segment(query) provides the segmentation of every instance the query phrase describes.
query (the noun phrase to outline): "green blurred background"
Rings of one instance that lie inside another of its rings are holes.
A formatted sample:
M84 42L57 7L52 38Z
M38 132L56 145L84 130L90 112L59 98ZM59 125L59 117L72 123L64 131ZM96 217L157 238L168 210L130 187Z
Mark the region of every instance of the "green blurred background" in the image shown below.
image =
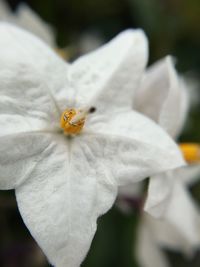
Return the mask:
M168 54L172 54L176 58L178 70L188 76L192 81L192 87L196 87L195 94L196 103L191 109L189 118L184 132L181 137L181 141L191 141L200 142L200 125L199 84L200 62L200 0L194 0L84 0L27 0L28 5L39 14L43 19L51 24L55 28L57 43L60 47L68 47L70 52L70 59L76 58L81 52L80 43L84 40L85 36L93 36L95 40L99 40L104 43L121 31L128 28L143 28L149 38L150 48L150 59L149 64ZM139 221L139 215L137 211L133 210L132 214L126 215L122 214L115 206L113 209L101 218L98 223L98 230L89 253L82 267L139 267L133 257L133 249L137 228ZM48 266L43 255L37 246L24 225L17 209L14 192L0 192L0 266L5 267L43 267ZM200 266L200 254L197 252L193 260L188 260L181 255L171 251L165 251L173 267ZM200 186L197 184L191 191L198 202L200 198ZM20 1L13 0L8 1L14 12Z

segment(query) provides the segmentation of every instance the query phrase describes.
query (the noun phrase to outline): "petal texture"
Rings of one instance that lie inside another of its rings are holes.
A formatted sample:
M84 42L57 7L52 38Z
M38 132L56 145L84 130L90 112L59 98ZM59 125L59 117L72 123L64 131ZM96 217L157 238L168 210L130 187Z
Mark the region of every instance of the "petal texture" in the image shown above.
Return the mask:
M112 166L111 172L117 181L118 185L122 185L128 183L135 182L145 178L153 174L159 173L185 164L178 147L176 145L166 133L157 125L152 121L137 113L132 111L127 111L115 114L111 117L104 117L92 118L88 126L86 126L85 134L88 134L90 142L95 142L94 144L95 150L99 153L99 158L107 160L106 166L110 168ZM115 163L115 157L117 161Z
M69 65L65 62L59 57L47 46L40 40L36 37L29 33L12 25L5 23L0 23L0 33L1 37L0 42L0 57L1 63L4 67L0 72L8 74L4 78L9 79L10 72L15 70L14 74L18 77L17 81L22 81L25 74L35 76L35 83L40 79L42 90L48 90L60 110L60 114L65 108L70 106L68 99L71 99L70 94L72 93L69 86L68 81L68 71Z
M135 90L138 86L147 62L147 40L142 30L127 30L116 37L107 44L93 52L82 57L73 63L70 72L71 86L75 87L77 103L81 103L87 105L96 105L98 113L110 111L114 108L118 110L127 106L131 106L132 102L132 96Z
M57 267L65 267L63 266L79 267L88 251L96 230L96 221L98 216L106 212L112 205L116 197L117 189L116 184L108 184L104 169L100 167L96 158L86 144L80 141L70 142L70 146L66 145L66 140L54 139L51 144L46 150L37 166L31 174L29 179L16 189L16 193L19 209L24 220L31 233L42 248L52 264Z
M9 61L9 58L0 51L0 59L4 67L0 71L0 78L1 82L0 87L0 119L1 129L0 136L4 136L8 134L14 134L22 132L26 132L44 130L51 130L57 128L59 123L60 115L59 111L51 95L51 94L45 86L44 82L35 74L33 70L26 65L18 64L14 59Z
M4 136L0 136L0 170L1 168L0 177L0 189L12 189L17 187L29 177L35 168L37 168L38 162L40 161L42 153L44 153L46 149L49 145L49 135L40 133L31 133L27 133L15 134Z

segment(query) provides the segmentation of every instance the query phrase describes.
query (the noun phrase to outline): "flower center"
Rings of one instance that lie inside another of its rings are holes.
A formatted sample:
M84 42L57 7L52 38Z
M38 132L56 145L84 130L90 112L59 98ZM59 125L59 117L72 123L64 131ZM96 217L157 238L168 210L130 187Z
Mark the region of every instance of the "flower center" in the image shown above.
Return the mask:
M192 143L181 143L179 146L185 159L188 163L200 163L200 144Z
M67 109L62 113L60 121L60 125L62 129L63 129L65 134L79 134L81 131L83 127L85 122L86 112L81 110L77 110L72 108L73 109Z

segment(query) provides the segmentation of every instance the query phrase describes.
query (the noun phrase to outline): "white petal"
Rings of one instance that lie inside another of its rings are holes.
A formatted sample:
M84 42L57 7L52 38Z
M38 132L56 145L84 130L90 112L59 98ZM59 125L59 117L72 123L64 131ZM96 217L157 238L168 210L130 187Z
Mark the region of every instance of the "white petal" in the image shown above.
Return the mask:
M156 226L160 226L161 224L160 222L155 220L156 219L151 220L150 216L146 215L143 215L142 219L139 224L139 228L137 232L138 234L136 244L136 249L135 254L138 261L141 267L168 267L170 266L168 262L164 252L161 247L158 243L156 239L157 233Z
M174 68L173 60L169 57L165 58L154 65L148 70L136 95L134 104L134 108L142 113L143 113L151 118L161 125L171 136L176 137L180 132L182 128L187 114L188 104L189 99L186 93L185 87L183 83L178 76Z
M11 135L5 136L1 136L0 139L0 189L12 189L18 186L28 178L35 168L37 168L37 165L40 160L42 155L45 155L45 151L49 144L49 138L50 138L48 134L36 133L24 133L22 134Z
M52 28L44 21L29 7L25 3L21 3L18 8L17 11L16 16L17 20L16 21L17 25L31 32L42 39L44 41L52 47L54 47L55 46L54 33Z
M195 204L191 198L189 193L180 181L175 181L174 186L170 195L167 203L165 207L165 211L162 216L162 220L159 220L147 215L149 221L152 225L152 230L156 239L159 244L168 248L178 250L183 252L187 254L191 254L200 244L200 236L199 232L200 222L200 214Z
M8 6L5 1L1 0L0 3L0 20L6 20L10 18L11 14L11 13Z
M127 112L114 113L112 117L106 117L100 116L93 119L92 116L85 128L85 134L87 133L90 143L94 146L93 151L95 151L99 158L104 163L105 167L110 169L109 172L118 183L118 185L123 185L129 183L138 181L147 177L153 174L168 170L185 164L184 163L182 156L178 147L168 135L156 123L133 111L125 111Z
M53 31L47 23L43 21L42 20L30 7L24 3L20 3L17 8L17 12L12 12L12 11L9 7L4 0L0 0L0 20L8 22L19 26L33 33L51 46L53 47L55 44L54 35Z
M194 184L199 181L200 181L200 165L198 164L191 164L189 165L184 167L177 170L177 175L178 179L184 183L185 185L190 186Z
M19 83L26 75L36 79L29 81L32 82L39 83L43 90L49 91L49 95L51 93L52 98L54 98L62 112L63 110L63 101L67 107L67 102L70 97L71 92L68 83L67 72L68 74L68 64L66 63L59 57L47 46L40 40L36 37L31 34L12 25L5 23L0 23L0 60L2 67L0 73L6 74L8 76L1 78L8 80L11 72L12 75L16 74L15 81ZM20 93L23 95L23 92Z
M107 44L93 52L80 58L72 64L71 75L72 85L76 91L76 97L77 103L81 103L89 105L96 105L99 112L112 110L113 108L117 109L132 105L132 96L136 88L137 88L147 61L147 40L142 30L128 30L123 32Z
M133 209L137 207L136 205L140 205L140 200L142 200L141 196L142 196L144 185L142 182L138 182L138 183L129 184L129 185L120 186L118 189L118 195L116 203L115 203L117 206L122 212L127 214L132 213Z
M150 185L148 196L145 206L145 210L151 214L156 217L162 217L163 220L169 223L176 231L180 238L176 238L175 246L178 246L178 248L188 252L196 247L200 244L200 237L199 233L200 221L200 215L198 210L191 198L185 187L184 183L178 175L181 171L178 169L164 174L159 177L153 177L152 180L153 181ZM171 243L172 241L168 235L169 241L166 236L164 242L166 246L169 242L171 244L168 246L172 247Z
M149 182L148 191L148 195L145 204L144 210L151 214L152 215L157 218L162 217L166 210L166 206L168 205L168 202L172 192L174 184L174 179L173 170L172 172L171 170L164 173L158 174L151 177Z
M136 183L132 184L119 187L118 193L119 197L132 198L136 197L140 197L142 194L144 185L142 184L144 183Z
M75 140L76 138L67 146L66 140L62 141L56 140L48 148L45 153L49 156L41 159L37 166L31 174L30 178L19 187L17 188L16 193L19 209L26 224L33 236L44 251L51 263L57 267L63 267L67 266L74 267L79 267L87 253L96 230L96 221L98 216L106 212L112 205L115 199L117 191L116 185L107 184L106 178L104 176L104 171L99 165L95 155L90 154L88 150L88 146L80 141ZM70 148L70 154L68 153Z
M200 214L198 209L187 190L180 181L176 181L169 200L168 206L164 215L164 219L168 222L175 228L182 238L179 244L179 248L186 252L189 252L196 248L200 245L200 231L199 233L200 225Z
M60 117L60 113L50 93L43 82L33 71L31 67L17 64L14 59L10 61L8 57L2 55L2 51L0 51L0 60L4 66L0 71L0 78L1 82L0 87L0 136L3 136L7 134L13 134L21 132L43 130L49 130L58 127Z

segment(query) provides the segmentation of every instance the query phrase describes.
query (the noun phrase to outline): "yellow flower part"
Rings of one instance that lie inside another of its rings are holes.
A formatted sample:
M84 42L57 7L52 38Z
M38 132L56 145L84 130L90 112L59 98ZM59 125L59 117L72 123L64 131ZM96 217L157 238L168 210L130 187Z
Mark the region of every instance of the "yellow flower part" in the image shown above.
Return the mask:
M200 144L192 143L182 143L179 145L185 159L188 163L200 163Z
M62 114L61 116L60 123L61 128L63 129L65 134L71 134L71 135L75 134L79 134L81 131L84 125L85 121L85 116L80 116L80 119L79 119L74 122L73 121L72 119L76 116L82 112L80 110L70 109L66 109Z

